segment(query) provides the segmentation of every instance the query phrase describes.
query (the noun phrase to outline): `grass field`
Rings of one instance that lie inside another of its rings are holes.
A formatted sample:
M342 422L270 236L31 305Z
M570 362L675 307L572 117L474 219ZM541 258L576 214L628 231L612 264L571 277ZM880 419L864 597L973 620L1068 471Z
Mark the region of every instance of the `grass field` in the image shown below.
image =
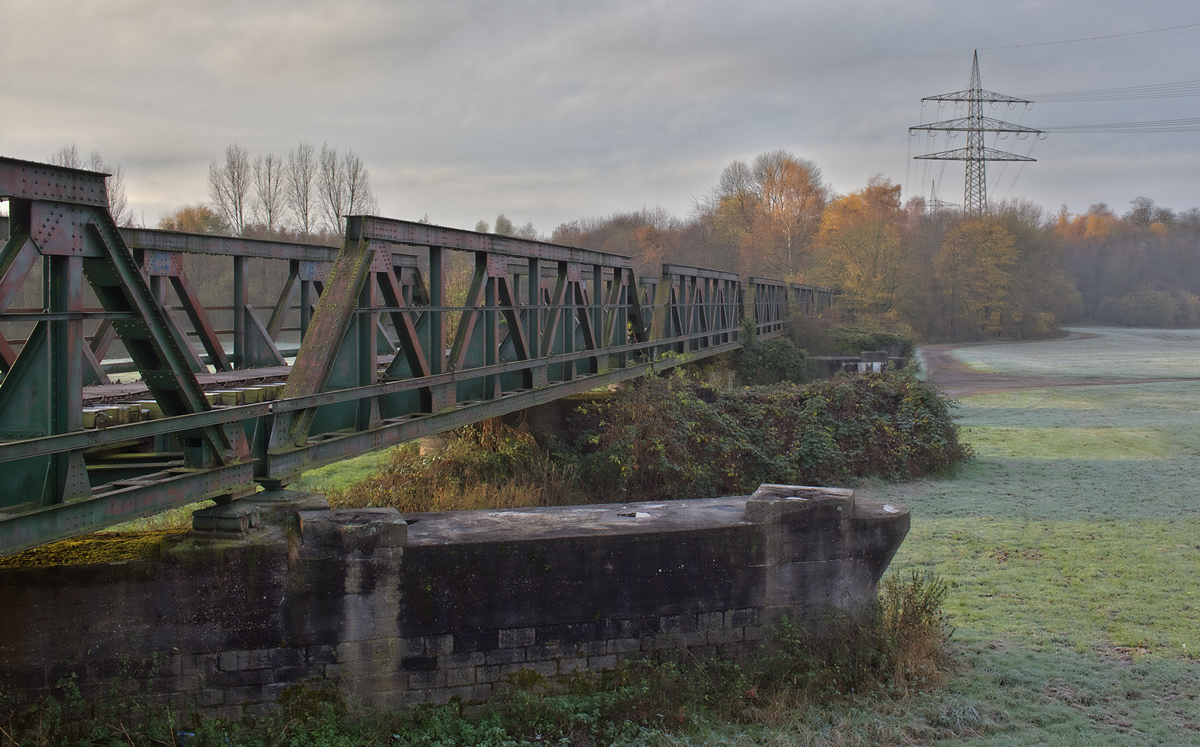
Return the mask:
M859 493L903 502L912 510L913 528L893 563L893 569L933 568L951 584L948 605L964 665L938 699L956 699L981 715L982 735L971 744L1200 744L1200 492L1196 474L1200 449L1200 383L1166 382L1148 384L1069 388L971 397L960 403L961 423L979 458L953 479L896 485L863 485ZM968 347L954 352L963 361L998 372L1037 375L1161 378L1192 376L1200 363L1200 330L1088 330L1097 337L1061 342Z
M957 349L953 355L975 370L1006 374L1098 378L1192 378L1200 376L1200 360L1195 356L1200 347L1200 329L1175 329L1071 328L1077 338L1028 343L971 345Z

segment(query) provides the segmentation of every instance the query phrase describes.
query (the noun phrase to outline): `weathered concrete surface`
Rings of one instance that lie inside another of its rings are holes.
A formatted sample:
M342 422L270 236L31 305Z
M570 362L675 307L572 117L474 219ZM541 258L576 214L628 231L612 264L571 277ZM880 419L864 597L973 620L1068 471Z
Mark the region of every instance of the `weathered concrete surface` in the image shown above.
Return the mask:
M686 648L698 655L737 655L756 645L780 614L817 626L832 607L852 609L868 601L910 524L906 509L856 502L852 491L767 485L752 497L553 508L401 515L391 509L328 511L320 497L279 492L258 499L264 529L241 538L186 535L164 547L161 560L0 570L0 681L6 691L26 701L51 693L61 677L73 676L87 699L137 694L140 704L170 703L214 715L233 716L270 705L293 684L333 684L366 703L379 705L485 699L519 669L550 677L613 668L624 658Z

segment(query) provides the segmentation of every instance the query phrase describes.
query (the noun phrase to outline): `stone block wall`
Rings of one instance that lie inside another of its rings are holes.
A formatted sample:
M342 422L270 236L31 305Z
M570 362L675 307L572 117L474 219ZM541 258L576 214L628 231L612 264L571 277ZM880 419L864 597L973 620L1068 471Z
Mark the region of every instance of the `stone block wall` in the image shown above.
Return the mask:
M831 607L852 608L873 598L879 580L908 529L908 512L900 507L856 503L852 491L767 485L754 496L696 501L401 515L390 509L330 511L318 497L283 492L256 497L269 516L262 530L243 536L191 533L165 543L159 560L0 570L0 695L27 704L70 685L91 706L122 697L146 706L167 705L227 718L272 707L288 687L336 686L353 699L382 708L428 702L485 700L515 676L555 678L612 669L632 657L659 656L685 649L698 656L736 656L757 644L781 614L815 627Z

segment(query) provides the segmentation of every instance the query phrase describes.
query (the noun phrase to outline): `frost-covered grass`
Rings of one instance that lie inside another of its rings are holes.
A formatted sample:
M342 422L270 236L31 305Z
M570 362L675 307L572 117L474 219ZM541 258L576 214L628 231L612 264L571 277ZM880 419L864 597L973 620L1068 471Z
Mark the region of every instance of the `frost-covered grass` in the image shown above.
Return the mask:
M973 345L956 349L952 354L974 370L1018 375L1084 378L1200 378L1200 329L1166 330L1162 329L1080 328L1068 330L1085 337L1027 343Z
M1200 382L1159 383L1030 391L973 397L960 402L961 422L979 457L952 480L864 486L859 493L903 502L912 510L913 528L893 563L893 570L933 568L951 584L947 605L967 666L943 696L957 698L992 718L983 738L971 744L1200 744L1200 483L1196 475L1200 441ZM1042 375L1163 378L1189 375L1200 366L1200 331L1085 330L1103 335L1095 339L970 348L956 353L984 356L996 371ZM1155 345L1169 345L1153 357L1148 353Z

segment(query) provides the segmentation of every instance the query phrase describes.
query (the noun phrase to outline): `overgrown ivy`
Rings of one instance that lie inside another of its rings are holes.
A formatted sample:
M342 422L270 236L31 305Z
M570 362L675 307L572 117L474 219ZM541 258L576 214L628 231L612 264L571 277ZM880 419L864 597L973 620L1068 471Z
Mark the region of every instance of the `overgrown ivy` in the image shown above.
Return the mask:
M744 494L765 483L841 485L869 475L897 481L948 472L971 456L970 447L960 441L951 403L940 396L934 386L905 372L890 371L818 381L805 386L781 385L723 390L700 390L681 377L644 379L615 396L582 408L576 426L581 434L576 442L581 482L599 499L657 500Z
M754 333L753 323L746 321L743 325L742 341L743 345L735 359L735 366L740 382L749 385L767 385L781 383L804 383L814 378L814 368L806 353L786 336L761 341Z
M523 425L513 427L495 419L453 432L444 447L423 454L414 443L395 449L391 463L363 482L326 493L336 506L391 506L409 512L745 495L764 483L844 485L866 477L901 480L946 473L971 456L970 447L960 441L952 406L933 386L905 372L890 371L817 381L803 386L790 384L718 389L697 386L682 376L646 377L579 408L574 415L565 440L532 433Z

